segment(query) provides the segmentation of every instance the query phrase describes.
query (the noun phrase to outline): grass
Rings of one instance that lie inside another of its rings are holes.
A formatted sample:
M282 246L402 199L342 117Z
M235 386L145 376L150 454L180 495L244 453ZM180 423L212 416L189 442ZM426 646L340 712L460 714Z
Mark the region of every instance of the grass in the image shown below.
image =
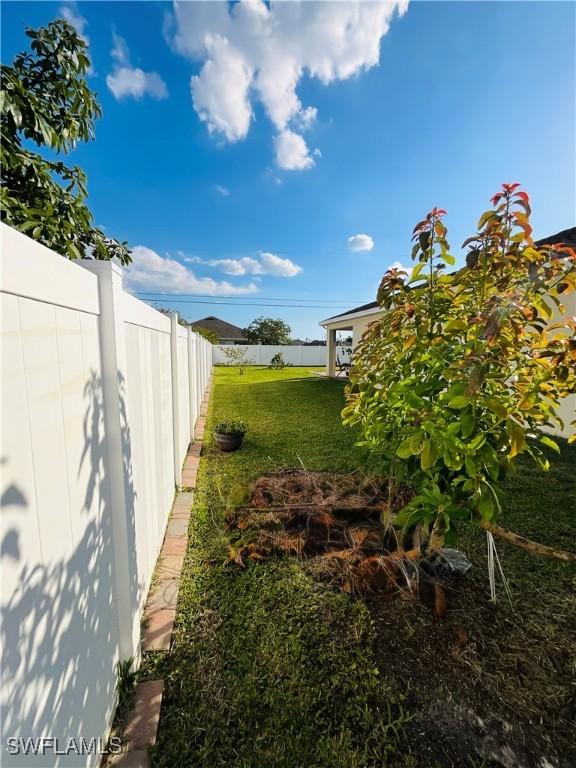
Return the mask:
M527 718L532 710L568 744L570 669L574 675L576 659L570 633L576 628L573 567L541 561L503 545L498 547L514 594L514 611L503 601L495 607L489 603L482 536L466 533L461 546L473 556L474 574L444 621L435 621L424 605L402 601L380 605L352 599L312 581L296 559L285 557L248 565L244 571L226 564L225 514L260 474L291 466L350 472L366 459L354 446L355 434L340 424L344 384L312 376L307 369L291 368L275 371L250 367L242 377L233 368L217 368L207 431L206 455L201 463L189 548L182 577L174 648L170 655L147 654L140 676L163 676L165 687L158 741L153 756L153 766L317 767L492 765L480 748L456 734L465 751L451 763L454 752L446 724L429 713L438 698L456 696L461 707L490 708L502 719ZM574 450L570 450L543 482L541 475L525 466L508 485L506 525L556 546L573 547ZM249 428L242 451L220 454L213 445L210 426L228 417L244 420ZM463 632L467 639L464 648L456 648Z

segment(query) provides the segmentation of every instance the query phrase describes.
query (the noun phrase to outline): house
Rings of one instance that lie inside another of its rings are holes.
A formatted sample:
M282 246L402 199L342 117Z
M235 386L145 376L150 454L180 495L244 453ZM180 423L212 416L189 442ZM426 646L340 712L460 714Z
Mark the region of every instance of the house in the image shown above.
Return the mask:
M218 335L219 340L218 344L244 344L248 342L244 336L243 329L214 316L209 316L189 324L191 328L203 328L212 331Z
M352 331L352 350L354 350L367 327L381 316L383 311L376 300L367 304L351 309L322 321L320 325L325 328L327 335L327 355L326 372L328 376L335 376L337 367L337 350L336 331ZM537 241L535 245L540 246L561 243L567 245L576 250L576 226ZM561 404L560 415L567 426L573 418L576 411L576 395L571 395ZM566 316L576 316L576 294L573 293L566 297ZM560 319L553 316L553 320Z
M327 335L327 354L326 371L328 376L334 376L336 372L337 342L336 336L338 331L351 331L352 339L352 351L355 348L367 327L382 315L382 310L376 300L367 304L351 309L322 321L320 325L325 328Z

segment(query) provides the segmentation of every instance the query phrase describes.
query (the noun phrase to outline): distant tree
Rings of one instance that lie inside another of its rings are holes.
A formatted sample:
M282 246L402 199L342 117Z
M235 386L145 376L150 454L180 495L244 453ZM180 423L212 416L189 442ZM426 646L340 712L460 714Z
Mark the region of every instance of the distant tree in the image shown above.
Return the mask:
M245 337L249 343L254 344L277 345L285 345L290 344L290 337L291 329L289 325L280 319L266 318L261 316L255 319L243 332Z
M199 326L190 326L192 330L202 336L206 339L213 344L219 344L220 339L218 335L215 331Z
M94 225L92 215L86 204L86 176L78 166L69 167L60 161L46 159L30 148L30 143L57 153L68 153L81 141L94 139L94 120L101 115L101 109L95 95L88 87L85 76L90 66L85 42L71 25L60 18L37 30L26 29L32 51L18 54L11 65L1 65L0 124L1 128L0 161L2 168L0 194L1 220L71 259L86 257L106 260L116 256L123 265L132 261L126 245L110 238Z

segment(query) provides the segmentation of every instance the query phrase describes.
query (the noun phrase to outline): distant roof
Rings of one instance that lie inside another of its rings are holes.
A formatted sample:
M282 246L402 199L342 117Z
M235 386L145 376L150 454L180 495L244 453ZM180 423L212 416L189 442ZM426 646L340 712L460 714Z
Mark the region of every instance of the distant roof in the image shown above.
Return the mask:
M242 329L234 325L214 316L208 316L208 317L192 322L190 327L201 327L215 332L220 339L226 339L245 340Z
M576 227L572 227L561 231L555 234L537 241L536 240L536 245L552 245L560 243L564 244L573 248L576 248Z
M560 243L564 244L576 249L576 227L572 227L561 231L553 235L547 237L540 240L536 241L536 245L540 246L545 245L552 245ZM359 313L379 307L377 300L372 302L356 307L328 318L325 322L349 315Z

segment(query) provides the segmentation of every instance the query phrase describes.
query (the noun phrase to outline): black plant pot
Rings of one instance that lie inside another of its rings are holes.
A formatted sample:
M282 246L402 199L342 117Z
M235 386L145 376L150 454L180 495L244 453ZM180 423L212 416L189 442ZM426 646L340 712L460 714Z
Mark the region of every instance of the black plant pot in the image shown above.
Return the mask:
M237 434L224 434L215 432L215 437L216 443L219 449L224 452L231 452L237 450L242 445L243 439L243 435Z

